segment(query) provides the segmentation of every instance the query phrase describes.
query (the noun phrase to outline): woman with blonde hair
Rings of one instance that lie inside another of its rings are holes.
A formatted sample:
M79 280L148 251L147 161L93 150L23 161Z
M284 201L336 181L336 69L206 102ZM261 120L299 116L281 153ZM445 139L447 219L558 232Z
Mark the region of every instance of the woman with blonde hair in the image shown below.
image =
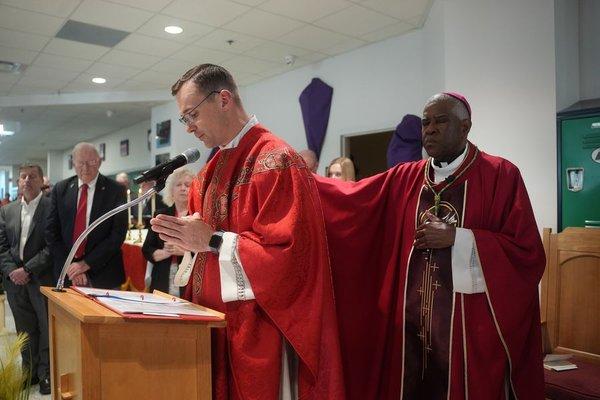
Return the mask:
M352 160L346 157L338 157L331 161L330 165L327 168L327 177L344 181L354 181L356 180L354 164L353 164Z
M173 281L179 265L184 254L184 250L175 245L167 244L152 229L148 229L148 233L143 245L142 251L146 260L154 264L151 274L152 278L150 287L150 291L156 289L177 296L182 296L182 289L174 285ZM188 211L188 198L189 188L195 176L191 171L185 168L180 168L172 173L167 179L165 185L163 201L168 207L156 211L155 215L162 214L181 217L187 215Z

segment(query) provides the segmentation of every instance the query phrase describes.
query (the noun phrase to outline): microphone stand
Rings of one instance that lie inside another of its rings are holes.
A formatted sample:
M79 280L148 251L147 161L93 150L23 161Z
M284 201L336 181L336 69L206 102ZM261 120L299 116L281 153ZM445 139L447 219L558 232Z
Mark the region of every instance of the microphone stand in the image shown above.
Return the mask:
M58 292L65 292L64 287L64 283L68 266L71 264L77 250L81 244L89 234L92 231L99 225L107 219L122 211L126 210L148 198L154 194L160 192L165 186L166 177L157 178L156 184L149 190L141 196L106 213L96 220L84 230L74 243L66 259L58 279L56 287L51 290Z

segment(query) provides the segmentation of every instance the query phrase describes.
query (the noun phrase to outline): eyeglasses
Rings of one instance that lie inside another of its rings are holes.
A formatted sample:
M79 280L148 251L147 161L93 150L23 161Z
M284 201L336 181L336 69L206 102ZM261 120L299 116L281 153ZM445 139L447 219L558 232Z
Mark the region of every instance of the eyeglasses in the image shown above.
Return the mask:
M212 95L220 93L220 91L212 91L198 104L186 113L180 116L179 121L180 122L185 125L188 125L194 122L195 117L191 117L191 113L195 110Z
M80 161L74 162L74 165L79 168L84 166L93 167L98 165L99 164L99 160L97 159L92 159L94 160L84 161Z

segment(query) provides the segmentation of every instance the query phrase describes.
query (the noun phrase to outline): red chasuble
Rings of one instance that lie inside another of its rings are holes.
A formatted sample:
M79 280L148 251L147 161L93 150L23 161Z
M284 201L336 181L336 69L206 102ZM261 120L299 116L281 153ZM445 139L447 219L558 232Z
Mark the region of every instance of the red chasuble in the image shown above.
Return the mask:
M279 400L283 340L291 345L298 357L298 394L301 399L345 399L332 283L323 218L314 178L296 152L258 124L244 136L236 148L218 151L192 184L189 213L199 212L205 222L215 229L237 233L239 258L257 299L223 303L221 296L218 257L211 253L200 253L185 293L192 301L226 313L227 328L213 330L213 390L215 399Z
M529 199L518 169L506 160L480 152L471 144L470 151L451 184L434 185L426 180L427 160L399 165L383 173L356 183L341 182L320 178L317 182L324 212L331 256L342 349L347 398L359 400L412 399L505 399L505 381L513 399L543 399L543 377L538 288L545 264L544 252ZM484 294L455 294L452 289L450 249L420 250L413 248L415 229L426 210L435 211L448 222L473 231L477 250L474 256L480 260L487 288ZM436 210L435 194L441 195Z

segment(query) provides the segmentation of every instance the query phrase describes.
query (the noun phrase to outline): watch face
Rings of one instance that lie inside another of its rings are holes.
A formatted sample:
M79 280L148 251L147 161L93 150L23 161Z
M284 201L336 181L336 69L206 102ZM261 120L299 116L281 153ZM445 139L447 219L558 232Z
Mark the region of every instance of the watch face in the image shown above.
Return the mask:
M218 252L222 243L222 233L219 232L212 235L209 242L209 246L213 251Z

